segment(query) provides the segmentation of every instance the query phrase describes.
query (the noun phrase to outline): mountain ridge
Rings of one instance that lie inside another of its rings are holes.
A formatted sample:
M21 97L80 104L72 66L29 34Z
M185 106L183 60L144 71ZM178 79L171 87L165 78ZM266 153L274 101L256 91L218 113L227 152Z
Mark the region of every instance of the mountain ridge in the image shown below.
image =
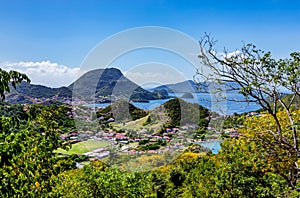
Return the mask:
M125 77L119 69L113 68L107 68L103 69L98 69L90 71L84 74L68 87L74 92L81 96L86 100L94 100L100 102L103 98L110 97L109 100L116 101L114 100L124 99L122 100L144 101L159 99L164 99L168 98L167 93L162 91L157 93L157 92L154 93L146 90L141 87ZM86 85L89 85L88 89L86 89Z
M227 91L227 92L238 91L239 87L240 87L237 83L233 82L227 82L224 84L217 83L213 82L201 82L197 83L192 80L187 80L181 82L170 84L163 85L149 89L149 90L153 91L157 90L161 90L163 89L172 94L173 93L208 93L214 90L219 90L219 89Z
M14 90L11 86L11 93L7 94L7 101L11 103L28 104L41 102L41 100L50 99L69 102L75 96L89 102L95 102L100 103L105 102L109 102L121 99L130 101L141 102L147 102L150 100L169 98L168 93L163 90L152 92L146 90L125 77L119 69L113 68L107 68L103 69L90 70L77 79L67 87L52 88L42 85L28 84L23 82L17 86Z
M209 85L205 82L196 83L192 80L188 80L184 81L176 83L163 85L150 89L152 91L165 89L168 93L194 93L209 92Z

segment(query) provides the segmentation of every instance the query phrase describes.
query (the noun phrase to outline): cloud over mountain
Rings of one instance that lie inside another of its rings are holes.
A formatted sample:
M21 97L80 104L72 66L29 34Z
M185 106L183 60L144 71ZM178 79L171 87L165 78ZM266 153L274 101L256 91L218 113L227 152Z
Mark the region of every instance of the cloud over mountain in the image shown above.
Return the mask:
M39 84L48 86L53 87L67 86L76 80L77 75L78 76L80 69L78 68L73 68L48 61L43 61L39 62L16 62L18 63L4 62L0 63L0 67L3 69L8 70L14 70L27 74L28 76L31 80L33 84Z

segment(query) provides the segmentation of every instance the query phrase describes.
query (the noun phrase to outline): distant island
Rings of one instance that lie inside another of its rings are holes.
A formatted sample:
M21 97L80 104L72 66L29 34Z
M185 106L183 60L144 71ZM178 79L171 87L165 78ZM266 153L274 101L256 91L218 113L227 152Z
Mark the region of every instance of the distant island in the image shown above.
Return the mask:
M194 96L190 93L185 93L180 97L183 98L194 98Z

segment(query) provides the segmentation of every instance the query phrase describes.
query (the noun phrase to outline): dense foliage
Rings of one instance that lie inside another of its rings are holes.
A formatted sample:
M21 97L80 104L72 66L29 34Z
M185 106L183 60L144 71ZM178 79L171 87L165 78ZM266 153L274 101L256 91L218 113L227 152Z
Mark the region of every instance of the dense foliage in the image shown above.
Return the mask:
M30 82L30 80L26 75L13 70L8 72L0 68L0 94L1 100L5 98L5 93L9 93L11 89L10 90L10 85L14 88L23 81L23 80L28 82L29 84Z
M170 119L170 120L167 124L168 128L169 126L174 127L183 126L187 124L192 125L196 125L196 127L199 123L199 120L202 119L209 117L209 113L208 109L207 109L202 106L198 104L192 104L184 101L184 100L176 98L177 99L174 99L170 100L163 104L163 107L167 114ZM204 126L206 125L208 121L205 122L201 124L205 125Z
M50 179L52 175L56 175L65 170L75 167L75 163L67 157L59 156L52 152L58 148L63 148L68 149L69 145L65 142L61 141L59 137L63 131L71 130L74 126L74 122L65 113L69 111L69 107L63 106L40 106L34 105L30 106L12 105L2 107L1 111L3 114L0 119L0 127L1 131L0 136L0 173L2 180L1 187L1 191L4 197L16 197L39 196L49 192L52 188Z
M34 106L9 105L1 101L0 112L1 110L0 125L0 167L1 183L0 188L2 197L26 197L41 196L47 194L52 188L50 176L59 174L61 172L74 167L74 162L67 157L59 157L52 151L60 147L67 148L68 145L59 140L60 130L59 124L67 124L62 120L68 120L60 114L64 113L64 107L58 107L48 106L50 107ZM7 72L0 69L0 93L3 100L5 97L5 92L10 92L10 84L16 89L16 85L20 83L24 80L30 81L26 75L15 71Z
M16 91L21 94L26 95L33 98L51 98L55 96L60 97L72 98L72 92L69 88L65 87L56 88L52 88L40 85L32 85L24 82L17 86L17 87Z
M267 170L265 160L258 155L252 154L257 148L255 144L250 144L245 140L228 140L222 146L226 149L218 155L207 155L203 156L193 153L185 153L172 163L152 171L140 172L125 172L113 167L109 167L97 160L84 168L65 172L58 176L55 180L56 186L52 192L52 196L65 196L69 197L75 195L85 197L268 197L291 196L293 195L288 193L288 189L285 184L284 180L277 175Z
M104 108L99 110L96 114L98 118L99 118L101 123L106 123L112 118L117 122L124 122L134 120L136 120L140 118L144 117L149 114L148 113L147 111L140 109L136 107L130 103L125 101L118 101Z

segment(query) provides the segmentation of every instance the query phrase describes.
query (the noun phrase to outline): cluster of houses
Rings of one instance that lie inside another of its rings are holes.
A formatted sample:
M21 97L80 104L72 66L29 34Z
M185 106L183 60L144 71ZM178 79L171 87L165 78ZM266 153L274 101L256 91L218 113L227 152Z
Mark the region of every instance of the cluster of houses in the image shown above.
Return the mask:
M257 112L250 112L245 115L248 117L256 116L259 117L263 116L263 115Z
M184 149L184 145L181 143L175 143L168 146L155 150L147 150L145 151L136 149L136 148L129 146L124 149L122 149L118 152L129 155L134 155L153 154L162 154L168 151L176 149L176 150L181 149L183 150ZM109 156L110 152L108 148L101 148L97 149L83 154L91 158L91 160L94 159L101 159L105 157Z
M162 135L152 134L147 134L147 130L142 130L136 134L139 134L134 137L130 137L124 132L121 133L117 132L107 132L103 131L97 132L93 138L95 138L113 142L116 144L119 143L123 144L127 144L133 142L147 141L152 142L163 141L170 142L172 138L170 137L175 134L182 135L183 133L182 131L177 128L167 128L163 134Z
M137 133L138 135L129 137L126 133L122 132L122 133L112 131L108 132L104 131L100 131L94 134L87 135L86 132L84 136L77 132L73 132L66 134L62 134L60 137L61 140L69 141L72 143L88 140L86 139L95 139L101 141L107 141L112 143L110 144L115 146L120 145L122 149L118 151L128 155L137 154L161 154L167 151L178 149L183 149L184 147L183 143L174 141L172 143L172 136L176 134L176 138L182 136L185 130L177 128L167 128L164 133L160 135L154 134L147 134L147 131L144 129ZM83 154L92 158L103 158L109 155L109 151L108 147L103 147L105 148L100 148ZM154 149L144 150L139 149L139 144L130 144L132 143L138 143L142 141L146 142L149 144L154 144L158 142L164 141L169 144L159 147L158 149ZM190 127L185 127L183 128L187 129Z
M129 149L125 152L128 154L148 154L146 153L151 154L161 154L171 150L177 150L184 149L186 147L182 144L184 143L173 143L175 144L171 144L165 147L162 147L156 150L145 150L147 151L140 150L134 149L136 148Z
M83 141L82 140L81 138L80 140L78 133L74 131L75 132L71 132L67 134L64 134L60 135L60 139L63 140L68 141L72 144L79 142Z
M107 148L101 148L97 149L83 154L85 155L92 158L96 158L100 159L105 157L109 155L109 152Z
M182 149L186 146L185 143L193 141L192 138L186 138L186 131L190 129L195 129L197 126L192 126L187 125L179 128L174 127L172 128L166 128L163 133L157 134L150 132L145 129L142 129L133 135L129 133L112 131L113 130L108 131L100 130L96 133L91 131L84 131L84 133L71 132L71 133L61 135L59 139L69 141L72 143L74 143L91 139L110 142L111 144L122 148L119 152L125 153L130 155L133 154L160 154L172 150ZM74 115L70 113L69 116L74 116L75 119L83 119L88 122L93 122L93 119L90 117L91 113L90 114L91 109L81 108L77 105L73 111ZM84 154L92 158L102 158L108 156L110 152L107 146L106 148L100 148ZM140 142L146 142L147 145L155 144L159 144L161 142L166 142L165 146L160 146L154 149L150 148L144 149L138 148L144 144ZM112 122L115 120L110 120L108 121Z

